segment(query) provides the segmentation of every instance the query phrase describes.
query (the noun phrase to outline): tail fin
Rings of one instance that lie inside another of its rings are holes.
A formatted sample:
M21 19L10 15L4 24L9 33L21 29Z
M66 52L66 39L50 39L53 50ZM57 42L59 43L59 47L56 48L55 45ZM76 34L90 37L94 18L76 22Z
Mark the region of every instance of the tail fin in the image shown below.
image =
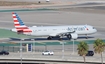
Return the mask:
M14 23L14 25L18 33L24 33L22 34L32 32L22 21L19 17L18 14L13 12L12 14Z

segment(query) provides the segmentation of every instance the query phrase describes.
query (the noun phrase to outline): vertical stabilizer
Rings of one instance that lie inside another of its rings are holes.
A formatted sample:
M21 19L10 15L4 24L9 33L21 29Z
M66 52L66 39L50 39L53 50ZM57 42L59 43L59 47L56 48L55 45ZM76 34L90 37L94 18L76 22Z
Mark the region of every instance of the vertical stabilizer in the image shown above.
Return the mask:
M23 22L19 17L18 14L13 12L12 14L14 23L14 25L18 33L23 33L23 34L32 32L33 31L29 29Z

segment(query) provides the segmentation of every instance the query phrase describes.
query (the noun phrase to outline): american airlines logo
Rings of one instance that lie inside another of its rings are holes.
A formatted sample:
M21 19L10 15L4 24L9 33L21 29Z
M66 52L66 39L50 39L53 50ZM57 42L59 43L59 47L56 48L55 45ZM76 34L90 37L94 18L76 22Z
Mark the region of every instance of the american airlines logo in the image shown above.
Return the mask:
M68 30L69 31L73 31L73 28L68 27L67 31Z
M82 31L86 29L87 30L89 28L83 27L75 27L71 28L73 27L68 27L67 30L70 31Z

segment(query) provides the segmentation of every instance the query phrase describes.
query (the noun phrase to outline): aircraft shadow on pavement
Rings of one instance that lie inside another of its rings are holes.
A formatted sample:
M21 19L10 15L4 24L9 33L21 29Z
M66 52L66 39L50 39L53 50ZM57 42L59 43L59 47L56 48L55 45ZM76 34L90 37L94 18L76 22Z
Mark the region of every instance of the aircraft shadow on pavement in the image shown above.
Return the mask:
M36 40L37 41L43 40L47 40L47 38L25 38L24 41L32 41L32 39ZM10 38L10 41L21 41L23 39L17 38ZM78 39L86 39L86 37L82 36L83 37L78 37ZM59 38L53 38L50 40L59 40ZM88 39L94 38L95 37L88 36ZM70 40L67 38L62 38L62 40Z

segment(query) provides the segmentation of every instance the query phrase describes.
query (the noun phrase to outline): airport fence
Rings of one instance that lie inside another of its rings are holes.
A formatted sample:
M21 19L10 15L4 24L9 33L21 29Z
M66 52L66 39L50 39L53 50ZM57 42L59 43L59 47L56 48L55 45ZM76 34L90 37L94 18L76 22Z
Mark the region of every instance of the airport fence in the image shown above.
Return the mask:
M0 46L0 51L5 50L5 51L14 52L19 52L20 51L20 47L14 46ZM22 46L22 51L25 52L27 50L23 47Z
M19 52L20 50L20 46L0 46L0 51L5 50L5 51L14 52ZM32 49L32 53L34 51L39 52L41 52L45 51L46 47L44 46L40 46L43 48L39 49L39 47L35 46L37 47L33 47ZM22 52L27 52L27 50L26 46L22 46Z

